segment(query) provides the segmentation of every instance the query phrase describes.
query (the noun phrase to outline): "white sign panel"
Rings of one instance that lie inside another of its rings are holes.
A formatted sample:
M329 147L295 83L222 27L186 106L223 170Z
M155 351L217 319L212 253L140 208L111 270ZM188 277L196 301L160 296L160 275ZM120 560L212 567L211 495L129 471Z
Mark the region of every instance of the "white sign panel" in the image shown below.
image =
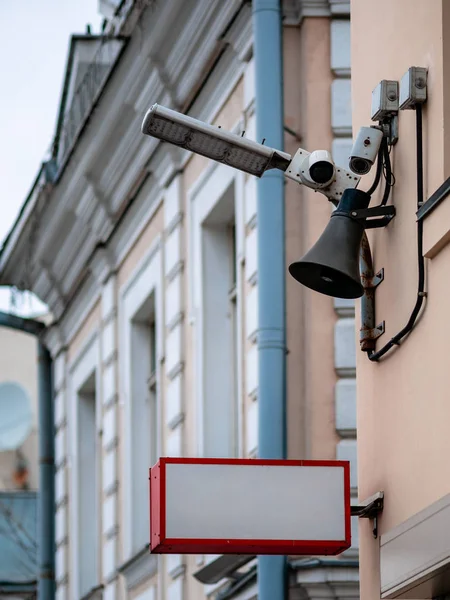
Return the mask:
M150 470L151 552L156 553L193 553L306 554L337 554L351 546L350 523L350 496L349 465L348 461L279 461L244 459L185 459L163 458Z

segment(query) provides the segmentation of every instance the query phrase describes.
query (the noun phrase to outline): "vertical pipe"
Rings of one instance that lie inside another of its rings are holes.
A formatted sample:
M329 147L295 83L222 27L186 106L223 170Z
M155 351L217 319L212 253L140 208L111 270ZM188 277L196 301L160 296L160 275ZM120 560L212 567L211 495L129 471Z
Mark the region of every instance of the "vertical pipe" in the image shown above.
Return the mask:
M285 315L285 223L284 176L280 170L269 170L257 183L258 271L258 297L259 307L258 340L259 379L258 394L259 413L258 426L258 445L259 457L267 459L278 459L286 457L286 367L285 354L286 350ZM282 150L284 139L283 125L284 119L283 93L282 28L280 0L253 0L253 18L256 106L256 130L258 142L265 138L268 145ZM259 556L258 561L258 600L284 600L286 596L286 561L284 556Z
M54 475L54 441L53 418L52 371L52 360L48 350L39 340L38 347L38 389L39 411L39 483L37 512L38 516L38 597L47 600L53 600L55 596L55 577L54 558L55 554L54 541L55 537L54 522L55 504Z

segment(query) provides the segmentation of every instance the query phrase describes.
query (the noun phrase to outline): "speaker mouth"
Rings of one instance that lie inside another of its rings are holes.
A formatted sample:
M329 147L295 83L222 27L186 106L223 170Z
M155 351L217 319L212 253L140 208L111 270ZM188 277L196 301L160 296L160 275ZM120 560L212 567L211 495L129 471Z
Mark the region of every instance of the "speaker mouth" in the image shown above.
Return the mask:
M361 283L356 281L344 273L331 267L310 262L300 262L292 263L289 267L289 272L298 282L307 287L322 294L337 298L348 299L353 299L361 297L364 293L364 289Z

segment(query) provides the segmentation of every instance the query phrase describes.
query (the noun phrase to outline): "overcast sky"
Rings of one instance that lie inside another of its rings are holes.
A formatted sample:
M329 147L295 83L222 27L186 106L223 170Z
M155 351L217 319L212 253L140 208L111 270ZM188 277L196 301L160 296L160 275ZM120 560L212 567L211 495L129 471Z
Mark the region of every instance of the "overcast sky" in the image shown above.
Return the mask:
M85 33L87 23L92 24L92 33L99 33L101 20L97 8L97 0L0 0L0 22L2 27L0 47L0 74L1 78L0 109L0 181L1 187L0 216L0 244L8 233L30 189L41 163L50 147L54 132L70 36L73 33ZM9 294L0 290L0 309L7 311L10 307Z

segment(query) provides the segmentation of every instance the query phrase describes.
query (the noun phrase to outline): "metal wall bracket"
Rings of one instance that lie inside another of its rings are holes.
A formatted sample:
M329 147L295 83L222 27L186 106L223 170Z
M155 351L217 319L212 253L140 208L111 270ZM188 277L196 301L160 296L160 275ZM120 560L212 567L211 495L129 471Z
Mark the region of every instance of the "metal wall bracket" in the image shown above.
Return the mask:
M365 229L379 228L387 226L394 217L396 213L395 207L391 205L387 206L382 205L364 209L357 209L350 212L351 217L361 222Z
M351 505L351 516L356 516L360 518L367 518L373 520L373 535L375 539L378 537L378 518L384 507L384 492L380 491L357 505Z

